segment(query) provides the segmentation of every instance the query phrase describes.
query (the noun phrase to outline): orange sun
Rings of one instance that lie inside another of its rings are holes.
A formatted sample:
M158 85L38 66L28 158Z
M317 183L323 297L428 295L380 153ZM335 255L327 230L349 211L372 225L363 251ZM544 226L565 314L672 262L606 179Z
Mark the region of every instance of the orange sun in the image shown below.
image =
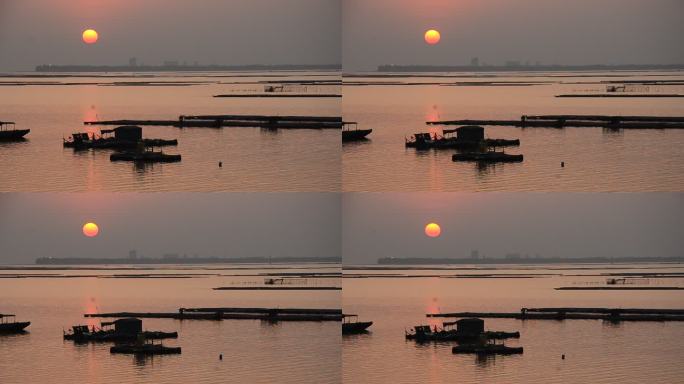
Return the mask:
M89 223L84 224L82 230L83 234L88 237L93 237L97 236L99 232L99 228L96 223L91 222L87 222Z
M434 45L440 42L441 36L440 32L434 29L429 29L431 30L426 31L424 35L425 42L430 45Z
M426 235L433 238L439 237L441 233L441 229L439 225L435 223L430 223L426 225L424 230Z
M93 29L86 29L82 34L82 39L84 43L89 44L93 44L97 42L98 40L98 33Z

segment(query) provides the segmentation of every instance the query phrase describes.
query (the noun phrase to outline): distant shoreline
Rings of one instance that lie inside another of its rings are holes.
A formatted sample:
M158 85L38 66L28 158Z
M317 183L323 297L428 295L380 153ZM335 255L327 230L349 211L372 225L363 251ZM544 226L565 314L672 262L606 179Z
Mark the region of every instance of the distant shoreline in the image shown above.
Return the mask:
M447 258L381 258L377 260L377 265L454 265L473 264L477 265L508 264L583 264L599 263L601 264L624 263L684 263L684 257L637 257L631 258L627 257L621 258L592 257L584 258L537 258L532 258Z
M642 70L664 70L671 71L684 70L684 64L650 65L637 65L632 65L498 65L477 65L479 66L466 65L381 65L377 67L377 72L535 72L539 71L546 72L579 71L619 71Z
M141 65L137 66L125 65L116 65L112 66L106 65L40 65L35 67L35 72L48 72L52 73L73 72L206 72L229 71L265 71L340 71L343 67L337 64L317 65L290 65L284 64L282 65L165 65L153 66Z
M94 265L113 264L136 265L175 264L267 264L275 263L280 264L309 263L341 263L341 258L334 257L322 258L297 258L275 257L273 258L257 257L235 258L195 257L141 258L52 258L47 257L35 259L35 265Z

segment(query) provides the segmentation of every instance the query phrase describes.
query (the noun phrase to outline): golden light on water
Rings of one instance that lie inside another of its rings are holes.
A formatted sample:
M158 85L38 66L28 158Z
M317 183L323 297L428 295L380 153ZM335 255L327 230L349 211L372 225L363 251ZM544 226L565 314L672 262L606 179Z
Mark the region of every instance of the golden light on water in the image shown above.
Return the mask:
M426 31L424 35L425 42L430 45L434 45L440 42L441 36L440 32L434 29L429 29L431 30Z
M429 237L435 238L440 236L441 232L441 227L436 223L430 223L425 226L425 234Z
M87 222L89 223L84 224L82 230L83 234L88 237L93 237L97 236L99 232L99 228L96 223L91 222Z
M87 44L93 44L97 42L98 40L98 32L93 29L88 29L83 32L82 37L83 42Z

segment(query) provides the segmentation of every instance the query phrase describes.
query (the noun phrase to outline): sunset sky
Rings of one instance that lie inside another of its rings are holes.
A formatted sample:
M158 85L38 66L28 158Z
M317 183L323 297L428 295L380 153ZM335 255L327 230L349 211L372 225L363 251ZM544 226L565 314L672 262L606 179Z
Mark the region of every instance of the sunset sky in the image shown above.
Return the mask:
M380 257L469 257L472 249L489 258L502 258L508 253L528 254L531 258L538 254L543 257L681 257L684 244L684 218L681 214L684 200L680 194L652 193L616 194L610 193L436 193L356 193L343 195L343 251L345 264L375 263ZM441 225L441 236L433 238L426 236L424 227L429 221Z
M684 1L677 0L450 0L343 0L343 61L345 71L358 70L372 70L383 64L466 65L474 57L479 57L480 63L501 64L508 60L539 62L551 64L637 64L684 63L684 44L680 43L684 32ZM441 40L438 45L429 46L424 42L423 33L432 28L441 31Z
M332 193L298 193L294 194L252 193L94 193L20 194L0 193L0 242L2 249L0 264L32 263L39 257L128 257L129 251L135 249L140 256L159 257L166 253L223 257L340 257L340 196ZM85 237L82 226L89 221L96 222L100 229L96 237Z
M339 64L341 55L340 0L203 0L198 2L183 0L1 0L0 6L0 70L31 70L39 64L127 64L130 57L138 57L138 63L159 65L166 60L205 64ZM98 44L87 45L82 42L81 33L88 28L94 28L99 34Z

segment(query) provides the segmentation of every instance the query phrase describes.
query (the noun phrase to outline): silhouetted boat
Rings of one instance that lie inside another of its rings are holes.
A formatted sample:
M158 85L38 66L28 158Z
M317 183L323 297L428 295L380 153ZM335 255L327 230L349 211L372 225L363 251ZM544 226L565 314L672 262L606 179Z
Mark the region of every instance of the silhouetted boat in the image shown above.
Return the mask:
M15 122L4 122L0 121L0 141L15 141L22 140L26 134L30 133L30 129L15 129Z
M11 314L0 314L0 334L22 333L24 329L30 325L30 322L16 322L16 316Z
M452 161L465 161L488 162L523 162L523 154L507 154L503 152L489 151L486 152L476 152L460 153L452 155Z
M358 322L358 315L343 315L342 334L355 334L367 332L367 328L371 326L373 323L372 321L366 322Z
M355 122L343 122L342 135L342 142L349 141L353 141L362 140L366 138L366 136L372 132L372 129L358 129L358 124Z
M484 331L484 320L476 318L465 318L452 322L444 322L442 329L435 326L432 328L428 325L415 326L411 332L405 332L405 338L408 340L414 340L419 342L434 341L449 341L464 342L480 340L519 338L520 332Z
M145 331L142 330L142 320L134 318L126 318L108 322L102 322L100 328L94 327L90 328L86 325L81 325L73 326L71 330L63 334L64 340L72 340L76 342L108 342L133 341L140 337L144 339L155 339L178 338L177 332Z
M464 126L454 129L444 129L441 136L435 133L419 133L415 134L409 139L405 139L405 146L418 149L475 149L481 147L499 147L516 146L520 145L519 139L490 139L484 137L484 128L480 126Z
M112 129L102 129L99 136L85 132L71 134L71 138L63 140L63 146L68 148L81 149L117 149L136 148L141 142L145 147L174 146L179 142L175 139L168 140L166 139L142 139L142 128L138 126L123 126Z

